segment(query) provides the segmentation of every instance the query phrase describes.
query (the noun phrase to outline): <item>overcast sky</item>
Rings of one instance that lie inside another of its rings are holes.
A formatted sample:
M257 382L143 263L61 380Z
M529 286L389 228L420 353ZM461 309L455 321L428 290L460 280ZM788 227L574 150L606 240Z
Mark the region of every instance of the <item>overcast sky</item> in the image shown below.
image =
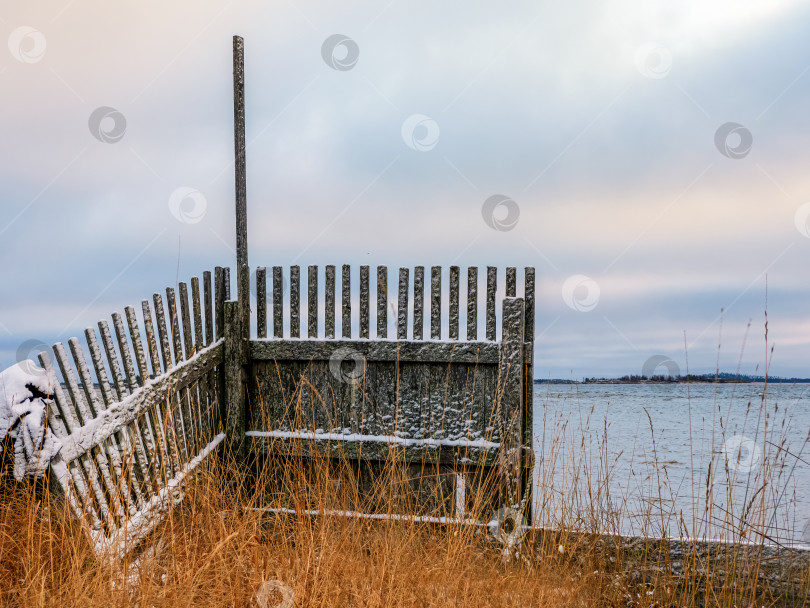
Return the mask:
M536 377L578 377L639 373L650 356L661 355L697 372L724 370L763 373L766 364L765 313L767 303L771 374L810 376L810 112L809 5L786 0L510 2L253 2L249 0L112 3L93 0L46 1L0 7L0 31L9 43L0 53L2 189L0 193L0 368L14 364L24 343L65 341L114 312L216 265L234 265L231 35L246 38L249 239L251 265L317 264L535 266L538 271ZM511 200L489 214L483 203L495 194Z

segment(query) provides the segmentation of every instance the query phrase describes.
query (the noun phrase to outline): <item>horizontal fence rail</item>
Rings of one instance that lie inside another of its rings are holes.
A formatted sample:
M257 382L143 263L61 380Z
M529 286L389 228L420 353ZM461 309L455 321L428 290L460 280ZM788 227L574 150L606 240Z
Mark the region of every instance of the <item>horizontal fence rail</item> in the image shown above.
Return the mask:
M274 338L372 339L384 339L441 340L445 334L450 341L463 339L460 330L462 318L466 325L466 341L497 341L497 317L496 304L499 287L497 267L488 266L483 274L476 265L466 268L466 282L461 280L462 268L452 265L446 271L441 266L398 268L395 285L387 266L377 266L375 272L367 265L360 266L354 284L351 265L341 265L338 282L338 266L326 265L322 270L316 265L307 266L302 280L302 267L293 265L288 268L273 266L269 271L261 266L256 269L254 284L256 297L255 316L257 339ZM525 320L526 342L534 342L535 274L533 267L524 268L522 286L518 291L518 273L516 267L507 267L504 275L503 292L506 297L516 297L519 291L525 302ZM376 326L372 328L370 314L372 297L376 299ZM302 333L302 293L306 299L306 324ZM389 312L395 328L389 336ZM443 290L443 276L447 277L447 291ZM484 323L479 332L479 313ZM336 326L339 318L340 332Z
M217 432L220 425L221 380L216 370L223 362L224 304L229 298L229 269L217 267L213 277L209 271L191 279L190 285L180 282L177 289L167 288L164 296L158 293L141 302L141 325L132 306L111 315L112 328L106 319L85 330L85 348L76 337L68 340L68 348L57 342L51 352L40 353L39 360L55 389L48 411L48 423L62 446L50 466L55 478L76 515L86 523L98 553L119 555L131 549L159 522L167 508L183 497L183 480L225 437ZM91 358L88 366L84 348Z

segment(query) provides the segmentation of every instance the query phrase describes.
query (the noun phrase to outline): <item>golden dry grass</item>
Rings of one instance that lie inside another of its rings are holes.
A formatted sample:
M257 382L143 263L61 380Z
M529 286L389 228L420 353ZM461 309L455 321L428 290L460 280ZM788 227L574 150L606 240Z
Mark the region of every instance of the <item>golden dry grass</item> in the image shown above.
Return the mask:
M84 532L60 500L49 497L47 488L5 483L0 500L0 601L7 606L120 606L159 607L258 606L256 594L263 581L278 580L293 589L295 607L551 606L722 606L769 605L771 598L757 596L756 575L738 563L739 572L717 589L710 589L693 577L687 584L668 573L665 562L654 551L605 546L596 537L563 532L528 535L519 558L506 560L484 529L471 526L434 525L410 521L369 521L341 517L267 513L244 506L280 506L290 500L316 508L331 508L337 503L360 510L365 506L358 494L328 481L323 469L305 480L300 462L293 458L280 463L298 497L261 489L274 486L261 478L270 467L263 467L258 483L245 483L244 469L212 458L189 485L187 497L155 531L146 544L155 550L105 565L98 561ZM266 605L277 606L283 597L275 591ZM697 560L686 571L707 565Z

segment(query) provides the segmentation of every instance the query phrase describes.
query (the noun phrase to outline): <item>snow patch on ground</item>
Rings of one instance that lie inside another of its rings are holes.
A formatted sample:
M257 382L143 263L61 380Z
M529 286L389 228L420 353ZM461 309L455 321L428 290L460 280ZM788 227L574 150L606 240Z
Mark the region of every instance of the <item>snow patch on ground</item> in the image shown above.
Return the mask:
M42 368L38 367L33 361L26 360L0 372L0 453L7 438L10 437L14 452L13 458L15 479L20 480L27 474L41 476L47 468L51 458L59 451L59 442L46 425L46 408L53 403L49 397L55 392L51 380Z

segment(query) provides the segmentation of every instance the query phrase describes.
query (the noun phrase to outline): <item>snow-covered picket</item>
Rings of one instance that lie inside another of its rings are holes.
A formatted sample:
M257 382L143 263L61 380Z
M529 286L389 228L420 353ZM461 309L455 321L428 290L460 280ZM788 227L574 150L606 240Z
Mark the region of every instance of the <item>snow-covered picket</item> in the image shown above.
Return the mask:
M51 402L48 396L53 394L52 382L43 370L32 361L26 360L0 372L0 453L10 442L13 446L13 467L15 478L20 481L26 474L41 476L47 468L51 458L59 449L59 441L46 426L46 409Z

